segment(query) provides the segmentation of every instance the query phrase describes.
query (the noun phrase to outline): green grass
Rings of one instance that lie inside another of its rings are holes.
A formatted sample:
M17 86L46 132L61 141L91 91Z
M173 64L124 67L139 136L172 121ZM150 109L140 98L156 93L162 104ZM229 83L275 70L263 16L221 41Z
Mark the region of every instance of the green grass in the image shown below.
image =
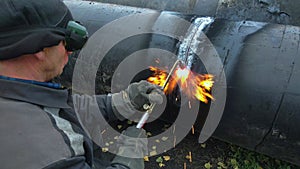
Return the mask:
M226 163L229 168L240 169L294 169L299 168L289 163L275 159L269 157L258 153L247 150L240 147L231 145L230 152L228 152L229 157L226 161Z

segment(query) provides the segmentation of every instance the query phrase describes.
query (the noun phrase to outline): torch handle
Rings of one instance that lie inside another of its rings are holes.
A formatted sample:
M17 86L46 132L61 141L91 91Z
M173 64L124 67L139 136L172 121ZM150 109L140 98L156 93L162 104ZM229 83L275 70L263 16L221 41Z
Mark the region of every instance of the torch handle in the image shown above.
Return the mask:
M137 128L142 128L144 124L145 124L149 117L151 112L152 112L154 107L155 107L155 104L151 104L149 105L151 106L147 105L148 106L148 110L147 110L139 121L136 127Z
M171 68L169 73L162 87L163 91L164 90L168 83L170 79L172 74L174 73L175 69L179 63L183 63L179 60L177 60L174 64L172 68Z
M143 127L143 126L146 122L149 117L149 115L150 115L147 111L142 117L138 123L136 127L137 128L139 129Z

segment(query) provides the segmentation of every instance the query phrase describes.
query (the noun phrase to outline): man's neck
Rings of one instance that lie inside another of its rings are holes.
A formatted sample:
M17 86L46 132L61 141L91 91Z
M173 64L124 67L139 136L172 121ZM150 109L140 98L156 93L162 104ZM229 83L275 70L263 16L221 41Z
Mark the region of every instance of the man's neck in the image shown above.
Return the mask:
M43 82L47 81L47 80L44 75L40 72L38 71L39 69L37 64L35 64L35 62L29 59L20 61L22 60L14 59L16 60L8 60L0 61L0 75L9 77L27 80L31 80Z

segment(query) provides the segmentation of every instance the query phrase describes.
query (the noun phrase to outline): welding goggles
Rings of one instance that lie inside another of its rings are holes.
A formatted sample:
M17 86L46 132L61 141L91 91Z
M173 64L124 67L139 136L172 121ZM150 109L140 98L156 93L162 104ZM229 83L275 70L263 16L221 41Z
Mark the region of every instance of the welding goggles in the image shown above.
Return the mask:
M46 47L50 47L58 44L61 40L65 41L65 47L67 51L71 51L80 50L84 46L88 39L88 33L86 28L78 22L72 20L68 21L66 27L62 28L63 27L47 27L39 26L35 27L31 26L25 26L19 27L16 30L0 31L0 38L3 39L0 43L0 60L4 60L14 58L26 54L30 54L38 52L42 50ZM36 43L30 43L34 41Z
M66 49L69 51L73 51L81 49L85 44L88 39L88 34L87 30L80 22L74 21L69 21L66 28L65 43L66 41Z

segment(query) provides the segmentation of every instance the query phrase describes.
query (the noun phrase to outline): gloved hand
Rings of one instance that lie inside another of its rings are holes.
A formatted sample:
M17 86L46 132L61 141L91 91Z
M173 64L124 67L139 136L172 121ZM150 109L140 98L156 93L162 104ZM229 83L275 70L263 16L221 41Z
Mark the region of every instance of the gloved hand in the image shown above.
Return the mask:
M143 169L144 167L144 161L143 157L147 154L147 145L148 143L146 135L146 131L143 129L138 129L134 126L132 126L123 131L118 140L118 144L119 148L118 152L116 156L113 160L111 164L113 165L116 164L121 164L131 169Z
M127 119L135 113L138 112L142 113L146 111L143 106L146 104L150 105L151 104L155 103L156 104L162 104L163 100L163 94L162 90L159 89L159 86L150 83L144 80L141 81L137 83L134 83L130 84L127 89L122 91L118 93L112 94L112 107L114 112L119 119L124 120L124 118L128 118Z

